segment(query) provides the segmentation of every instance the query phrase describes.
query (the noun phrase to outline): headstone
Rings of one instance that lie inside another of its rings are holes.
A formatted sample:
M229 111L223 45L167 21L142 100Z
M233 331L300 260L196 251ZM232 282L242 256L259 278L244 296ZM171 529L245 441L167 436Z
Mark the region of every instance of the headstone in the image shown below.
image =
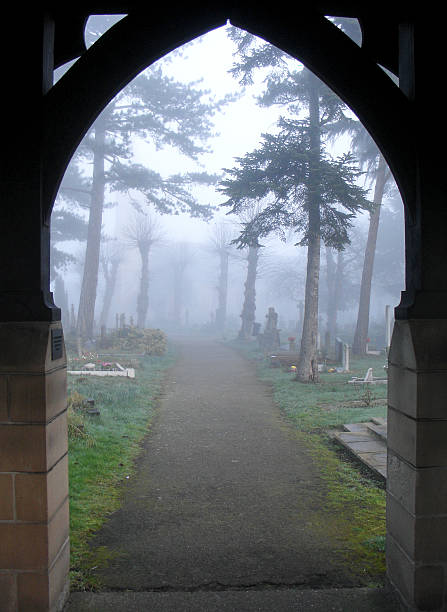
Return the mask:
M325 333L325 338L324 342L326 358L327 357L329 356L331 351L330 340L330 332L327 330Z
M343 341L339 338L337 337L335 341L335 358L337 363L343 363Z
M277 327L278 323L278 315L275 311L274 307L269 307L268 312L266 316L267 321L266 322L264 332L262 335L262 347L266 350L271 350L279 348L280 342L279 331Z
M349 372L350 370L350 348L348 344L344 343L343 344L343 371L345 372Z

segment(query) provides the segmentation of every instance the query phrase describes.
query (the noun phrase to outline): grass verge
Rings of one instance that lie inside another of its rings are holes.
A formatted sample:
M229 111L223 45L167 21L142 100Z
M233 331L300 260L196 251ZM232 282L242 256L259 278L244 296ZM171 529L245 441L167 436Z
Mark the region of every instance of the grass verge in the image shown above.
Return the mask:
M89 539L101 526L108 515L120 507L120 483L134 473L134 460L140 451L140 442L149 429L156 410L157 398L161 391L165 371L175 362L170 350L164 357L144 357L134 379L68 376L68 395L75 391L88 398L94 399L96 407L100 409L100 416L86 416L84 420L85 436L73 437L69 440L69 490L70 498L71 590L92 590L98 587L89 570L95 566L106 562L110 554L106 549L92 552L88 545Z
M324 502L319 510L313 513L310 523L315 532L329 537L335 542L337 551L345 561L351 572L365 585L382 584L385 571L385 493L383 484L366 469L350 459L349 455L331 440L328 431L348 423L368 421L373 417L386 417L386 385L365 386L348 384L352 376L363 377L369 367L373 368L374 376L384 376L385 356L374 356L352 360L350 374L332 373L321 373L320 383L303 384L294 380L294 373L270 367L268 362L257 350L255 344L245 345L232 341L230 345L247 358L255 362L258 376L271 386L275 401L283 413L294 426L297 438L307 446L313 458L325 487Z

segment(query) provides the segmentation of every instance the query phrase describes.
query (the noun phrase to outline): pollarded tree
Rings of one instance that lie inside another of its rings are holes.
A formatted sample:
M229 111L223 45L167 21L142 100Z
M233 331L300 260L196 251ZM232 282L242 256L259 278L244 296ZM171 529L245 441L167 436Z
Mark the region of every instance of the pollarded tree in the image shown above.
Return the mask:
M227 310L228 282L229 260L233 250L232 241L234 234L234 228L229 226L229 224L224 222L216 222L213 227L210 236L208 249L219 258L219 276L217 288L218 298L218 305L215 315L215 326L218 331L223 331L225 327Z
M139 253L141 261L141 268L140 285L137 300L137 327L144 329L146 325L147 315L149 304L149 259L150 253L153 247L162 240L162 231L158 220L154 216L141 214L135 215L132 221L126 228L124 232L126 240L131 247L137 249Z
M241 327L238 334L239 340L247 341L252 334L256 311L256 281L258 273L258 269L259 253L260 247L254 244L248 246L247 259L247 270L246 279L244 285L244 300L241 315Z
M246 224L238 239L239 245L259 244L259 239L275 231L282 237L287 229L292 229L302 237L298 244L307 246L307 262L304 319L297 379L304 382L318 379L317 366L318 299L320 261L320 242L340 250L349 242L348 231L354 216L361 210L368 210L370 205L365 196L365 192L356 183L359 173L353 159L348 153L334 160L325 152L320 137L318 93L319 82L313 75L309 75L312 81L309 96L310 111L308 119L300 120L280 119L278 134L265 134L259 148L237 160L239 166L227 171L229 178L222 181L219 189L228 199L222 204L231 207L232 214L238 214L250 201L266 199L270 203L252 220Z
M102 306L100 317L100 326L106 326L108 321L112 300L115 290L119 267L122 260L122 245L114 241L102 242L100 260L105 285Z
M260 256L260 246L254 242L248 245L246 258L247 262L247 268L246 279L244 285L244 299L241 315L241 327L238 336L239 339L245 341L249 340L252 334L256 310L256 282L258 275L258 268ZM262 209L262 204L256 203L250 203L239 215L239 219L242 224L253 220Z
M182 315L185 309L185 292L186 294L185 279L186 272L193 260L193 256L194 252L191 244L185 241L174 243L169 246L169 257L168 261L171 272L172 279L173 301L173 323L176 328L182 327L183 323Z

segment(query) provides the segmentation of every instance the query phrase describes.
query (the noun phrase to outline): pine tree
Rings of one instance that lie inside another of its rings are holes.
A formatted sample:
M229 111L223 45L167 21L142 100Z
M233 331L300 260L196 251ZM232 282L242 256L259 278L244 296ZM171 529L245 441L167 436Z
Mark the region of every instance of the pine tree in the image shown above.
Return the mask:
M279 120L277 135L263 135L263 143L259 149L239 160L240 168L228 171L231 178L222 183L222 190L229 198L224 204L232 207L232 212L236 212L250 199L271 198L271 204L251 223L247 224L240 237L240 244L247 244L255 229L260 237L272 231L284 232L284 228L293 228L303 236L298 244L307 246L307 264L303 329L297 378L302 382L318 379L317 357L318 303L321 239L326 245L341 249L349 242L348 231L351 220L358 211L370 208L364 193L355 183L358 176L353 157L347 153L334 161L325 153L324 143L329 127L344 118L347 109L340 99L309 71L300 66L280 50L268 44L258 42L253 35L231 28L230 35L237 45L238 61L231 71L245 84L253 83L253 73L260 69L268 69L265 90L258 100L264 106L281 105L288 114ZM303 112L307 113L304 119L299 118Z

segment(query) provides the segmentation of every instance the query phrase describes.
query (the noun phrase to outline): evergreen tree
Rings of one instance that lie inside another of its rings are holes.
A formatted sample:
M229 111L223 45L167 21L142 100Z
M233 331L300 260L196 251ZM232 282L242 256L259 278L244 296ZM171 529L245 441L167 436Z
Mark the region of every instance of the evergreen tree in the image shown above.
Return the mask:
M75 262L75 256L59 246L62 242L72 241L85 242L87 235L87 223L85 217L85 210L88 209L90 199L89 184L84 178L75 164L70 164L66 172L59 191L51 217L51 248L50 252L51 270L51 277L54 281L59 273L60 276L68 265Z
M321 239L327 245L340 250L349 242L348 231L351 220L358 211L370 208L364 192L354 183L359 175L351 155L346 154L333 161L325 152L324 141L331 124L342 121L347 109L340 99L310 72L295 62L280 50L268 44L259 42L251 35L232 28L229 33L237 46L239 60L231 71L245 84L253 82L253 73L260 68L268 69L265 92L259 97L259 103L264 106L281 105L288 114L279 120L277 135L263 135L261 147L238 161L240 167L228 171L230 178L222 182L221 191L230 198L224 204L232 207L232 212L237 212L249 200L270 197L271 203L252 222L247 224L239 239L239 244L248 244L255 231L260 238L273 231L284 232L284 228L293 228L302 236L299 244L307 246L307 263L304 318L297 378L301 381L317 380L318 301ZM305 119L299 118L304 111Z

